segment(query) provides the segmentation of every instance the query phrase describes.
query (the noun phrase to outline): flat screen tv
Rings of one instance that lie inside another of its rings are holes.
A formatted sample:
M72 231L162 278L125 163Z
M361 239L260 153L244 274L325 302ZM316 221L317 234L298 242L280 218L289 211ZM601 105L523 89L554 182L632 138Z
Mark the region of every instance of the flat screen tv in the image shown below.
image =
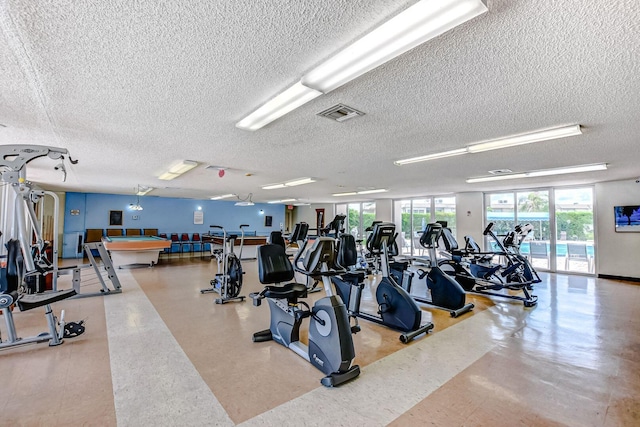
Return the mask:
M640 205L629 205L625 206L614 206L615 222L615 232L640 232Z

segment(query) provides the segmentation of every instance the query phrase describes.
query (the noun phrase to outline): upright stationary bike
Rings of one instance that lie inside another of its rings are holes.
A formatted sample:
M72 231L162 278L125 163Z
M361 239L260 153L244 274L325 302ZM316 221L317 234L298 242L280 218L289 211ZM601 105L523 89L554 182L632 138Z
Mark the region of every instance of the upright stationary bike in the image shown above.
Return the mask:
M223 233L222 240L222 251L217 254L217 273L214 278L210 282L211 287L199 291L202 293L216 292L220 294L220 298L215 299L215 304L223 304L227 302L236 300L244 302L245 296L239 296L242 287L243 273L241 262L242 251L244 243L244 227L250 226L246 224L239 225L241 232L240 254L237 256L234 251L234 243L238 236L233 234L228 236L225 229L221 226L211 224L210 228L221 229Z
M299 299L307 296L307 289L305 285L292 282L281 284L294 278L294 268L281 246L271 244L260 246L257 254L260 282L266 285L262 292L249 294L256 306L261 305L262 299L266 298L269 304L271 316L269 329L254 333L253 342L260 342L273 340L292 350L327 375L321 380L321 384L328 387L336 386L355 378L361 373L358 365L352 365L355 353L346 307L340 298L332 294L330 278L345 271L335 261L335 239L326 237L318 237L299 268L295 262L295 269L303 274L313 277L321 277L327 295L316 301L312 307ZM300 342L300 327L304 318L309 318L308 346ZM306 240L297 257L304 252Z
M377 315L359 311L364 283L365 272L353 270L332 278L338 293L348 306L349 315L354 318L355 324L352 328L353 333L361 330L358 324L357 317L383 325L403 332L399 338L401 342L408 343L419 335L428 333L434 326L431 322L421 325L422 317L422 311L408 293L396 283L389 273L389 247L393 245L396 236L394 223L375 223L367 244L372 255L379 259L379 263L382 273L382 277L376 289L376 299L378 306ZM357 263L358 256L354 237L349 234L340 236L338 263L346 267L351 267Z

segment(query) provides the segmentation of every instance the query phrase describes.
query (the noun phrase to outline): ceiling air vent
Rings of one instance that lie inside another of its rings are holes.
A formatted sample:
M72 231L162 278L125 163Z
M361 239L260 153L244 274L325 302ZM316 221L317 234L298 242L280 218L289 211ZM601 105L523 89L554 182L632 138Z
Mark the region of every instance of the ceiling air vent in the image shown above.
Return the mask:
M366 114L343 104L338 104L317 114L317 115L331 119L339 122L343 122L350 119Z

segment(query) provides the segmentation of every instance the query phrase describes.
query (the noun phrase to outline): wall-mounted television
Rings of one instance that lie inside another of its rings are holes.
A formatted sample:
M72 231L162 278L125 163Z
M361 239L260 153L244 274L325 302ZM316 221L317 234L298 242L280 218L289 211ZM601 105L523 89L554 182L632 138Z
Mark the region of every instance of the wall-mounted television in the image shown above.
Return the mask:
M614 206L615 222L615 232L640 232L640 205L629 205L625 206Z

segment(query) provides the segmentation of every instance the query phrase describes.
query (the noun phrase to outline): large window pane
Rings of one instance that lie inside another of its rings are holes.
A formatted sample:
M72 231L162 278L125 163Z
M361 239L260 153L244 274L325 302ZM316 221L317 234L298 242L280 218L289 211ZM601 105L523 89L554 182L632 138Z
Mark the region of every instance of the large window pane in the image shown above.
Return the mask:
M592 273L595 255L593 209L593 190L590 186L583 188L561 189L555 191L556 249L558 270L575 272Z
M413 228L412 230L413 252L414 255L423 255L425 250L419 243L420 236L425 227L431 220L431 201L430 197L425 199L413 199L411 211Z
M514 193L495 193L486 195L486 214L485 218L487 224L491 222L494 223L493 231L499 238L503 238L506 234L514 229L515 225ZM485 237L485 249L489 250L498 251L495 241L490 238Z
M550 237L549 204L549 192L545 190L543 191L526 191L517 193L517 222L522 225L530 223L534 230L527 237L521 247L521 252L529 257L534 267L535 268L550 269Z
M362 202L362 228L360 233L363 237L363 244L366 248L366 241L368 233L364 231L370 227L375 219L376 215L376 202Z
M456 197L435 197L434 200L435 217L435 221L446 221L448 228L450 228L454 236L456 236Z
M360 203L352 203L348 205L348 214L346 228L346 232L351 234L357 239L361 238L361 230L360 223L361 225L360 211L361 207Z
M399 244L402 244L401 253L404 255L411 255L412 241L411 206L411 200L400 200L395 203L396 217L396 221L398 221L397 216L399 211L401 224L400 239Z

